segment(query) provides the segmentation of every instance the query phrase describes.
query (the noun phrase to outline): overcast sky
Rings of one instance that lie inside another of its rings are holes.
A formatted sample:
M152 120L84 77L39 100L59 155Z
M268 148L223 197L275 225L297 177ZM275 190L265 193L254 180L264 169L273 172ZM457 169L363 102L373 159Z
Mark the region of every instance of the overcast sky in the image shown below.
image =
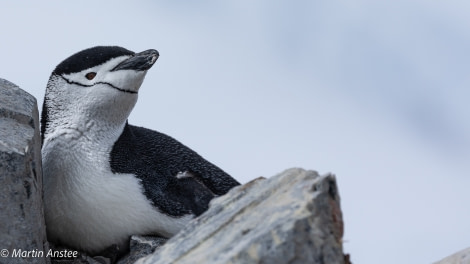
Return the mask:
M124 4L114 1L36 2L12 1L3 3L0 19L1 37L0 77L13 82L36 97L41 106L48 76L57 64L77 51L97 45L118 45L137 52L152 48L160 52L160 58L149 72L139 93L140 98L128 122L170 134L244 183L259 176L269 177L293 166L337 174L345 225L344 248L354 263L430 263L470 246L470 102L470 21L468 1L436 1L414 0L377 1L365 0L336 3L332 1L233 1L135 1Z

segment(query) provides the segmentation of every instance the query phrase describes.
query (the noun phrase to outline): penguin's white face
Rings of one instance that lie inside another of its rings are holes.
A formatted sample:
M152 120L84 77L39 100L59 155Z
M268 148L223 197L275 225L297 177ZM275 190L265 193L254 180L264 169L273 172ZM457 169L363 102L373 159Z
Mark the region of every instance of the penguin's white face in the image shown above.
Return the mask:
M86 69L79 72L66 74L62 74L61 77L65 79L69 84L81 86L82 88L91 87L96 88L91 90L105 89L105 90L109 89L111 94L117 91L131 93L137 93L143 81L147 71L138 71L131 69L113 71L114 68L124 61L130 58L130 56L123 56L109 60L101 65Z
M122 126L126 121L137 100L139 88L142 84L147 71L154 64L158 57L158 52L154 50L148 50L137 54L119 47L95 47L78 53L63 61L53 72L48 83L45 96L41 123L43 135L49 133L54 129L60 128L73 129L83 131L95 127L99 130L104 130Z

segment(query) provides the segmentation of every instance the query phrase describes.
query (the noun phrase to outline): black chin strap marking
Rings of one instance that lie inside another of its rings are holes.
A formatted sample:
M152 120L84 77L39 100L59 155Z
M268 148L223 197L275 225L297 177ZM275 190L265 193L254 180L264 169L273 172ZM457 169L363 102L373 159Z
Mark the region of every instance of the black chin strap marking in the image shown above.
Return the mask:
M137 94L137 92L123 89L115 86L110 83L106 82L97 82L91 85L87 85L80 83L68 80L68 79L61 75L58 75L63 79L67 82L67 83L72 84L78 85L84 87L91 87L97 84L104 84L109 86L122 92L124 92L132 94Z

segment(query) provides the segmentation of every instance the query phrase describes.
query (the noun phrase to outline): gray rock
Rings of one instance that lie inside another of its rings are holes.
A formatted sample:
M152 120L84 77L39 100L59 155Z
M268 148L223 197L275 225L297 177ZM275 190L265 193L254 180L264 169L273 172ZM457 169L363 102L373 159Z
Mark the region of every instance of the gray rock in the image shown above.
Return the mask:
M140 258L144 257L153 253L156 249L164 244L168 239L156 236L143 236L133 235L130 240L130 253L118 261L117 264L131 264Z
M100 256L93 257L89 256L85 253L61 246L58 246L52 243L48 243L50 247L53 252L60 252L65 250L68 251L76 252L77 254L73 257L59 257L51 258L51 264L110 264L112 263L111 259L106 257Z
M465 248L467 249L462 250L447 257L439 261L434 263L435 264L470 264L470 248Z
M0 263L49 263L45 256L41 257L41 252L44 256L48 249L48 245L46 239L42 198L41 144L39 130L39 117L36 99L15 85L3 79L0 79L0 213L0 250L7 250L9 257L0 258ZM20 249L20 254L29 255L29 257L12 257L13 253L18 253ZM8 254L4 251L0 254Z
M131 264L140 258L148 255L154 252L156 248L157 248L164 244L168 239L156 236L145 236L133 235L130 239L130 252L126 255L117 261L117 264ZM62 258L52 259L52 264L109 264L116 263L116 261L118 250L112 246L104 253L98 256L94 256L92 257L83 252L78 252L77 258ZM58 251L63 250L71 250L65 247L57 246L50 244L53 249Z
M327 263L331 264L349 262L343 254L342 247L343 224L338 191L334 175L318 176L317 172L298 169L291 169L268 179L258 179L233 189L226 195L215 199L207 212L192 221L189 225L150 256L140 259L136 263L142 264L159 263Z

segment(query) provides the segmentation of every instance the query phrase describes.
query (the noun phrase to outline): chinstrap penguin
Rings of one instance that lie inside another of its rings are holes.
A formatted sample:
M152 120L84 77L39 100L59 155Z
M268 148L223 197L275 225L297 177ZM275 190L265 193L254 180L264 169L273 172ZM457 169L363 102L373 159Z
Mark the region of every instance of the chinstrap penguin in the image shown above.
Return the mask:
M159 57L159 53L153 49L138 53L119 47L98 46L76 53L59 64L52 73L47 84L41 119L41 124L45 214L47 234L49 241L93 254L98 253L114 245L126 250L129 237L134 234L155 234L166 237L176 234L188 221L206 210L212 198L224 194L239 183L222 170L204 159L195 152L169 136L158 132L128 124L127 119L137 100L139 89L147 72Z

